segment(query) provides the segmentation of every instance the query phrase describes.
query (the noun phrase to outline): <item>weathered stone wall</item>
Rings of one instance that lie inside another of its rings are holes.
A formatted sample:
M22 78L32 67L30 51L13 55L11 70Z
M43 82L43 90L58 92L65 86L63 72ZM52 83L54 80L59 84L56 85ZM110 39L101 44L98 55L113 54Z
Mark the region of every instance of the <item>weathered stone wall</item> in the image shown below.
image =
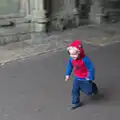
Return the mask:
M30 23L24 23L28 21L28 20L24 18L26 16L21 16L20 12L21 8L20 9L21 5L21 0L1 0L0 3L0 45L7 44L5 43L15 42L22 41L26 39L29 39L30 38L30 34L29 33L31 29L30 26L31 26Z
M2 45L13 42L17 42L30 39L30 34L29 34L31 29L30 26L31 26L30 23L24 23L20 24L16 24L16 26L10 27L0 27L0 45Z
M0 0L0 15L10 14L13 13L11 14L15 13L19 13L20 1L18 0Z
M115 4L112 3L107 0L0 0L0 44L3 44L8 43L12 41L19 41L27 39L31 38L30 37L30 32L32 32L34 27L33 27L33 24L27 22L30 16L32 20L36 22L34 25L38 27L37 29L39 33L39 31L42 25L41 24L46 21L44 7L43 7L46 2L47 6L47 10L45 6L45 8L50 14L50 16L48 17L59 15L57 16L65 17L65 19L67 19L66 14L69 14L69 16L72 16L76 10L75 8L78 7L81 9L81 6L84 5L90 5L90 12L89 10L86 12L89 12L89 20L94 22L95 23L100 24L102 20L101 17L104 13L104 12L109 11L116 13L117 14L112 15L113 17L109 19L116 19L115 16L120 16L120 2L116 0L111 0L109 1L114 1ZM79 14L81 14L81 11L79 11ZM103 9L104 7L104 11L103 13ZM87 9L86 7L85 11ZM11 18L9 17L12 16ZM13 23L10 22L12 21Z
M58 12L59 12L60 8L64 6L64 0L51 0L51 6L52 7L51 10L52 8L51 13L53 16Z
M100 24L106 21L103 21L106 19L107 24L109 22L115 22L120 21L120 1L118 0L92 0L91 10L90 13L90 17L89 15L90 20L94 22L95 23Z
M76 0L63 0L55 1L57 0L52 0L52 15L51 13L52 19L52 24L54 29L55 26L55 29L58 28L56 29L63 30L65 27L66 29L69 25L68 25L72 20L74 16L77 12L76 7ZM73 24L69 24L71 25Z

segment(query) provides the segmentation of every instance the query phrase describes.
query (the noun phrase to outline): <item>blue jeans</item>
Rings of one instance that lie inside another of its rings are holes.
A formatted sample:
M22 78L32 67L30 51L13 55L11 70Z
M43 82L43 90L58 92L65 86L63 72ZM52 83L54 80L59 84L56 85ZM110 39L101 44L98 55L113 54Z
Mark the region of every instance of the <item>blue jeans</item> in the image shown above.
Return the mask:
M80 91L81 91L88 95L92 95L92 94L97 92L97 88L96 84L91 81L85 81L73 80L72 95L72 104L76 105L80 103Z

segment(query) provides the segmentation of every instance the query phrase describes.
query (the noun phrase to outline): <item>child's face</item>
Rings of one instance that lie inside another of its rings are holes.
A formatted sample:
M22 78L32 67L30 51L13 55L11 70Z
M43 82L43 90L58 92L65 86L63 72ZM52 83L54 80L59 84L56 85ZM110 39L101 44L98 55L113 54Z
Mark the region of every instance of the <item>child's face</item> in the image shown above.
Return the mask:
M76 60L79 56L79 52L77 51L69 51L70 57L72 57L72 59Z

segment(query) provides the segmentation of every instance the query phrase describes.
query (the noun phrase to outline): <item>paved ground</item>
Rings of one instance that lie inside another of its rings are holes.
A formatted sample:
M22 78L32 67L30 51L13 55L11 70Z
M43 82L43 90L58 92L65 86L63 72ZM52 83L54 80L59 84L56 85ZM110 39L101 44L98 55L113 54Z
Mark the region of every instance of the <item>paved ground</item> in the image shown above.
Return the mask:
M120 75L119 73L120 69L120 65L119 63L120 59L120 55L118 51L120 51L120 44L114 44L109 46L101 47L93 46L84 44L85 50L89 55L95 64L97 72L96 73L96 82L100 89L101 93L104 93L105 97L98 101L93 101L88 98L82 94L81 100L84 100L85 104L84 106L74 111L70 111L67 109L71 101L71 80L67 83L64 82L64 76L66 61L68 59L66 51L61 51L47 54L39 56L39 55L27 60L23 61L16 61L9 63L4 66L1 66L0 71L0 119L3 120L89 120L111 120L115 119L116 120L120 120L120 97L119 93L120 87L119 88L120 80L119 81Z
M47 52L54 51L61 49L62 49L69 43L73 40L75 39L79 39L83 41L81 42L98 46L106 46L115 43L120 42L120 24L117 24L117 26L113 25L103 26L100 27L91 25L89 26L85 26L74 29L67 30L63 32L56 33L56 32L50 34L37 37L31 40L21 41L23 42L12 43L5 46L1 46L0 49L0 64L3 64L9 61L12 61L18 59L24 59L27 57L33 56L38 54L42 54Z

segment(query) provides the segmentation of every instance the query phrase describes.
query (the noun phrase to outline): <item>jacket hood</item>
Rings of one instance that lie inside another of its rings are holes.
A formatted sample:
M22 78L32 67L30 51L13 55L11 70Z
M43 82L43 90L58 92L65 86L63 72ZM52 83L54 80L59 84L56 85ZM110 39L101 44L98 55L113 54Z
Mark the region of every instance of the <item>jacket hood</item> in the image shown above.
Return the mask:
M67 49L69 51L71 49L72 49L76 50L80 52L80 58L82 58L86 55L85 54L82 44L80 40L73 40L75 41L71 42Z

